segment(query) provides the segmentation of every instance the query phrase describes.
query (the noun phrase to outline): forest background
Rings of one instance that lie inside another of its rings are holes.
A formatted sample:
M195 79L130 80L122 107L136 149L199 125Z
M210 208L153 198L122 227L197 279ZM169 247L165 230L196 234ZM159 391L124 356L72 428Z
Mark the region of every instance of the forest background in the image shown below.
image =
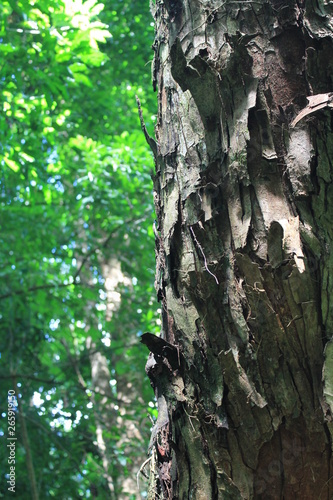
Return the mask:
M137 490L135 474L145 460L151 424L148 415L156 418L156 407L144 367L148 351L138 340L144 331L158 332L160 323L154 284L153 200L151 174L153 161L141 131L135 95L139 96L148 130L153 131L157 101L151 87L151 66L154 29L147 2L128 0L66 0L10 1L0 3L0 74L1 96L0 135L1 151L0 200L0 330L0 416L0 497L8 499L8 392L15 393L18 409L15 413L16 452L15 457L15 498L140 498L145 496L145 483L141 481L141 494Z

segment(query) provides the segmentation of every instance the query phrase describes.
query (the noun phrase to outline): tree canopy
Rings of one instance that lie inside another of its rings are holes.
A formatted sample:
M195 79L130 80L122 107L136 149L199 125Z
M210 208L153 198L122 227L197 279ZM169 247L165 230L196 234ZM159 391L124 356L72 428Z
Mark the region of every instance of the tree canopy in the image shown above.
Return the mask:
M153 30L148 3L128 0L86 0L7 0L0 4L0 78L2 111L0 115L1 169L0 295L1 303L0 323L1 435L0 461L2 470L0 496L6 497L8 476L7 419L7 393L15 389L19 404L16 421L16 498L25 498L32 481L31 472L26 466L30 454L39 498L116 498L122 489L122 498L137 498L124 490L124 481L136 456L144 458L150 424L146 413L157 416L151 390L144 378L146 347L139 345L139 337L145 330L158 331L159 322L154 289L154 250L151 170L153 162L140 129L135 94L139 96L148 129L154 125L155 98L150 89ZM94 357L96 353L106 360L110 377L107 394L93 381ZM137 423L143 440L126 439L126 421ZM108 455L107 473L96 434L99 421ZM108 426L100 416L107 412ZM119 272L113 282L110 275Z

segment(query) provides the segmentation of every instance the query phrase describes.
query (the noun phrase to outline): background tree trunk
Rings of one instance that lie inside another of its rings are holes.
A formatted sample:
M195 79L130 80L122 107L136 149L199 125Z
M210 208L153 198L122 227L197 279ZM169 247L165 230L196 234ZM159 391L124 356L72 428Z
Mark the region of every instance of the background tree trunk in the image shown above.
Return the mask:
M96 442L103 464L104 474L109 490L109 500L124 500L129 498L133 500L141 498L137 483L137 473L145 459L141 454L143 438L141 432L144 424L135 420L135 413L133 412L134 402L144 404L140 394L140 389L141 376L134 383L132 374L130 370L117 379L117 392L116 397L111 388L110 382L114 377L109 369L113 369L120 356L113 352L110 365L105 355L99 349L90 336L86 338L91 366L91 378L93 391L91 398L94 406L96 427ZM123 284L130 286L132 281L122 273L120 260L112 256L101 264L107 297L106 320L111 321L113 316L120 308L122 297L119 287ZM124 465L121 461L122 455L126 456L128 462L126 466L129 472L124 474ZM123 332L119 332L119 338L112 336L112 342L123 339ZM114 441L117 441L118 457L114 451ZM132 339L129 335L126 341L129 345ZM114 437L115 428L118 436Z
M158 89L158 113L155 187L158 224L156 288L163 307L163 341L148 345L155 356L150 356L146 369L154 385L161 412L152 435L158 479L150 492L150 498L208 499L212 498L279 499L328 499L333 497L331 420L333 360L331 335L333 331L332 284L333 256L331 250L333 214L332 168L333 146L331 103L333 64L333 5L325 1L230 1L166 0L156 2L157 33L155 42L154 84Z

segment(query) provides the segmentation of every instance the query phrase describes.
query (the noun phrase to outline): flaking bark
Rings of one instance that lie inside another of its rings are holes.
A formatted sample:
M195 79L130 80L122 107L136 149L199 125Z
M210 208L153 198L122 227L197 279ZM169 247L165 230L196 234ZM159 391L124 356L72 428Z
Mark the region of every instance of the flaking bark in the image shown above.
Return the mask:
M163 367L153 382L168 405L167 456L155 439L158 476L155 498L206 499L328 499L333 498L331 418L333 399L333 312L332 303L333 152L332 115L328 105L297 118L311 101L311 96L333 92L333 7L326 1L234 1L165 0L156 2L156 27L154 76L158 91L158 123L156 129L156 172L154 181L158 231L156 288L162 307L162 337L177 348L182 362L166 369L167 361L162 355L159 362Z

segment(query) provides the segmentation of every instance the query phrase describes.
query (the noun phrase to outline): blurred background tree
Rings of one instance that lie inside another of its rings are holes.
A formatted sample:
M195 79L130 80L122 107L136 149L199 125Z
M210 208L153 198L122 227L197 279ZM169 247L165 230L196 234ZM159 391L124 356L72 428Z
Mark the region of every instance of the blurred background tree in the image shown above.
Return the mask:
M0 4L0 77L1 95L0 136L1 148L0 317L1 388L0 453L0 496L7 497L8 464L7 431L7 391L16 390L20 405L16 420L16 498L92 498L133 499L146 497L145 484L141 481L141 494L136 488L136 474L144 460L151 423L146 414L156 415L155 404L144 371L147 352L138 339L142 331L159 331L159 313L155 302L152 185L150 175L153 162L140 127L134 95L139 95L148 129L153 130L155 98L150 87L153 31L148 2L124 0L85 0L8 1Z

